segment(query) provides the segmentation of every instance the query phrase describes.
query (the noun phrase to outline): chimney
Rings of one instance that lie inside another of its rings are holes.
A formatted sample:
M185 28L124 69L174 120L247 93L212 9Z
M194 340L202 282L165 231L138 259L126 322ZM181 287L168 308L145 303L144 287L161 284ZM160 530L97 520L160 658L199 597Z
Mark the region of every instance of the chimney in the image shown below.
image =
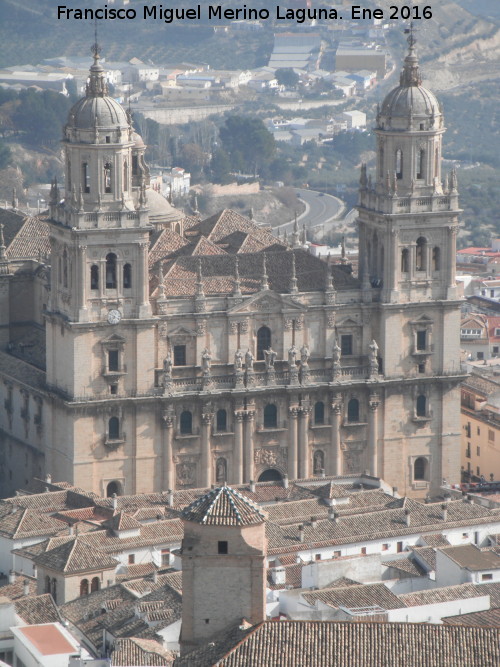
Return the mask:
M323 478L327 477L326 476L325 469L323 468L322 467L320 476Z
M317 528L317 524L318 522L317 517L313 516L311 518L311 526L314 530L315 529Z
M14 570L12 568L9 572L8 581L9 579L9 584L11 584L15 583L16 579L16 574Z
M167 493L167 504L169 507L173 507L174 501L173 492L170 488Z
M448 515L448 510L446 502L441 505L442 515L441 517L443 521L447 521Z
M328 513L328 515L329 519L336 523L338 523L339 518L337 513L336 513L335 509L330 509Z
M411 510L406 509L404 510L406 526L409 527L411 522L410 511Z
M289 485L288 475L285 474L283 477L283 487L286 489L288 489Z
M249 483L250 491L251 493L255 493L256 488L255 486L255 482L252 480L251 479Z
M398 487L393 486L392 489L393 497L396 497L396 495L398 491Z
M37 578L37 568L36 564L33 564L33 575L31 575L35 578Z
M446 503L450 503L451 501L451 495L448 493L447 492L444 496L444 499Z
M74 533L73 525L68 525L68 535L72 536Z
M15 514L16 513L18 508L17 506L13 504L11 507L10 513L13 514Z
M30 592L30 587L29 580L25 579L24 578L23 585L23 595L25 596L29 596Z
M284 566L279 566L271 569L271 579L275 585L286 585L286 572Z
M153 583L155 583L155 585L158 581L158 573L156 569L155 569L153 573Z
M47 473L45 477L45 481L48 483L51 483L52 479L51 481L51 474L49 473Z
M114 512L116 512L117 508L117 495L118 494L114 493L112 495L112 507Z
M301 523L298 527L298 534L299 540L302 544L304 541L304 527Z

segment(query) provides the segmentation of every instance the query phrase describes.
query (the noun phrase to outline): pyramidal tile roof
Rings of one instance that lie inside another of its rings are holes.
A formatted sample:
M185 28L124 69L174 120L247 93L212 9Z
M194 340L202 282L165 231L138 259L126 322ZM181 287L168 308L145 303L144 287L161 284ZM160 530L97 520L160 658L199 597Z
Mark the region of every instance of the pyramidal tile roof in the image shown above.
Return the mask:
M206 525L221 526L243 526L261 523L265 520L266 515L257 505L234 489L224 484L223 486L210 491L185 508L181 515L183 519Z
M36 557L34 560L38 565L44 566L57 571L63 572L67 574L92 570L102 570L115 568L117 563L116 559L77 538L72 541L69 541L59 546Z

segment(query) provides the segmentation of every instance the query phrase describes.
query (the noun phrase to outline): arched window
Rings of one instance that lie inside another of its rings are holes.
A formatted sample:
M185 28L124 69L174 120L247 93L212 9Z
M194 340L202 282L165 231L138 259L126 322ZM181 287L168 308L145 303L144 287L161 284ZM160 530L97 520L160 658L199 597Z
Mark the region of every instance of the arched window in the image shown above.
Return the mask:
M177 223L175 226L175 232L179 234L181 234L181 227L180 223Z
M420 457L415 460L414 465L414 480L426 480L426 475L427 461L424 457Z
M347 418L348 422L359 422L359 402L357 398L353 398L348 402L347 413Z
M396 152L395 166L396 178L400 181L403 177L403 154L401 149L398 149Z
M192 413L189 411L183 411L180 416L180 434L192 434Z
M139 171L138 162L138 156L136 155L132 155L132 174L133 176L137 176Z
M406 248L404 248L401 253L401 272L405 273L409 271L409 250Z
M105 193L112 193L112 166L110 162L106 162L104 166L104 189Z
M93 290L97 290L99 287L99 267L96 265L92 265L90 271L90 288Z
M267 404L264 409L264 428L277 428L277 409L276 405L272 404Z
M426 415L427 400L425 395L420 395L417 397L416 406L416 413L417 417L425 417Z
M440 269L440 248L438 247L434 247L432 251L432 270L435 271L439 271Z
M114 416L109 419L108 424L108 438L111 440L115 440L119 439L120 433L120 425L118 417Z
M111 289L116 289L117 284L116 281L116 264L117 258L114 253L109 253L106 257L106 288Z
M317 426L318 425L324 424L324 403L321 401L319 401L315 403L314 410L314 422Z
M89 584L88 579L82 579L80 583L80 597L85 596L89 594Z
M132 269L131 264L127 263L123 266L123 287L124 289L128 289L132 287Z
M262 326L257 333L257 360L262 360L265 358L264 351L269 349L271 346L271 330L266 326Z
M111 497L115 494L118 495L116 496L121 495L121 486L118 482L114 481L112 481L107 485L106 490L106 497Z
M94 592L99 590L100 586L100 582L98 577L97 576L93 578L91 582L91 589L90 587L91 592Z
M82 165L82 184L83 192L86 193L90 193L90 174L89 165L87 162L83 162Z
M424 177L424 165L425 153L424 149L420 149L417 153L416 176L417 179L423 179Z
M384 149L382 146L379 150L379 178L383 178L384 174Z
M128 179L129 181L128 172L128 163L125 159L123 167L123 189L125 192L128 191Z
M314 452L313 461L313 472L315 475L319 475L323 473L325 467L324 454L323 450L318 450Z
M221 457L217 459L216 464L216 483L224 483L227 479L227 463L226 459Z
M227 413L225 409L219 409L216 414L216 430L219 432L223 432L227 430Z
M418 237L416 244L416 256L415 267L417 271L426 271L426 257L427 243L425 237Z

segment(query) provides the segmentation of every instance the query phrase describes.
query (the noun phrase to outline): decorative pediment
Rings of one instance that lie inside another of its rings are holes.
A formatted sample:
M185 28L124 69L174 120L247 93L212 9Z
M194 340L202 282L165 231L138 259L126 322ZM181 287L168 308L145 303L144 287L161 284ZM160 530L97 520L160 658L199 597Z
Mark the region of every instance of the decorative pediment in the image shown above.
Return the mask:
M195 331L182 326L181 326L174 329L167 334L167 338L176 338L193 337L197 336Z
M126 342L125 338L124 338L119 335L115 333L104 340L103 339L103 343L124 343Z
M426 325L433 324L433 320L428 316L424 314L421 315L421 316L410 322L410 324L415 325Z
M361 326L359 322L349 317L345 319L337 322L337 326L338 328L347 327L356 327Z
M281 312L282 310L302 312L304 309L299 303L289 296L280 294L270 290L263 290L242 303L238 304L228 311L228 315L236 315L241 313L258 312Z

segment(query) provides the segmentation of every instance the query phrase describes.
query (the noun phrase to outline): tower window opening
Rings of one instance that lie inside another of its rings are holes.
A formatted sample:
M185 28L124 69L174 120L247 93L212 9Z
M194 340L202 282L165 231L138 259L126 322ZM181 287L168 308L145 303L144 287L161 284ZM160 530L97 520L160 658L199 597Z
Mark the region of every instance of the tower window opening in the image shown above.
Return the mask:
M265 358L264 351L270 349L271 345L271 330L266 326L262 326L257 333L257 360L262 360Z
M264 428L277 428L277 409L276 405L272 404L267 404L264 409Z
M92 265L90 271L90 286L91 290L97 290L99 287L99 267L96 265Z
M130 289L132 286L132 269L131 264L127 263L123 266L123 288L126 289Z
M106 289L116 289L116 262L117 258L114 253L109 253L106 257Z
M68 258L67 251L65 248L63 255L63 285L66 289L68 286Z
M216 428L217 432L225 432L227 429L227 413L225 409L220 409L217 411L216 418Z
M353 355L353 338L352 334L344 334L340 336L340 340L341 354L343 356L349 356Z
M183 411L180 416L180 433L188 435L192 433L192 413L189 411Z
M82 163L82 178L83 192L86 193L90 193L90 174L89 165L87 162L83 162L85 163Z
M82 579L80 583L80 598L89 594L89 584L88 579Z
M120 423L118 417L114 416L109 419L108 424L108 438L111 440L118 440L120 436Z
M186 345L174 345L173 349L174 355L174 366L186 366Z
M319 401L315 403L314 410L314 421L315 425L320 425L324 424L324 416L325 418L324 409L324 403L321 401Z
M415 267L417 271L426 271L426 257L427 243L425 238L419 237L416 244L416 263Z
M433 271L439 271L440 269L440 248L438 247L434 247L432 251L432 267Z
M434 177L438 177L439 175L439 150L437 147L435 150L435 158L434 173Z
M396 177L400 181L403 177L403 154L401 149L397 149L396 153L395 167Z
M110 136L108 135L106 135L105 140L106 143L109 144L111 140Z
M409 271L409 250L406 248L404 248L401 253L401 272L406 273Z
M218 541L218 554L228 554L228 542L226 541Z
M91 592L94 592L99 590L100 586L99 578L97 576L93 578L92 577L91 586Z
M123 167L123 189L125 192L128 191L128 163L125 159Z
M104 189L105 193L111 193L112 191L112 167L111 163L107 162L106 162L104 166Z
M427 347L427 332L426 330L416 331L416 343L417 351L425 351Z
M417 154L416 177L418 179L422 179L424 176L424 163L425 153L423 149L420 149Z
M416 406L416 416L419 417L426 417L427 400L425 395L420 395L417 397Z
M108 350L108 370L114 372L120 371L119 370L119 351L117 350Z
M353 398L348 402L347 413L347 421L355 423L359 421L359 402L357 398Z
M414 463L414 480L426 480L426 466L427 462L424 457L418 457Z
M138 157L137 155L133 155L132 158L132 174L133 176L137 176L138 174Z
M379 150L379 177L383 179L384 171L384 150L382 146Z

